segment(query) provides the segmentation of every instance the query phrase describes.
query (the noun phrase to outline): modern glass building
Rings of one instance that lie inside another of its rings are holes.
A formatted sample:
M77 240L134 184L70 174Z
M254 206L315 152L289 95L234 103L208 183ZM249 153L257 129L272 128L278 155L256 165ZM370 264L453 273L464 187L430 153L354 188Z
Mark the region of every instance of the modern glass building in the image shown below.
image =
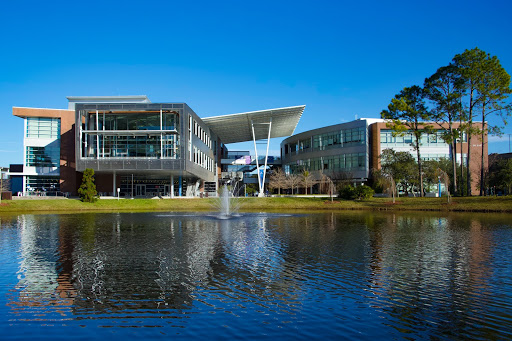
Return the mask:
M106 195L116 195L119 187L121 196L193 196L198 194L199 188L203 186L202 181L211 182L216 181L216 157L219 151L217 147L220 143L217 138L188 105L184 103L128 103L116 104L89 103L75 105L76 124L75 135L76 170L82 172L89 167L95 171L98 190Z
M202 119L185 103L151 103L146 96L82 97L68 97L69 105L67 110L13 107L13 114L24 119L25 127L23 171L14 175L23 178L23 195L76 195L84 169L94 169L97 191L103 196L138 197L155 197L198 196L202 194L216 194L218 183L222 180L221 161L227 157L226 143L254 141L276 137L288 136L292 134L304 110L304 106L272 109L236 114L210 117ZM257 168L266 169L268 156L264 156L264 165L260 165L256 157Z
M368 179L370 167L370 157L368 120L357 120L351 122L315 129L292 136L284 140L281 144L281 155L283 168L287 174L300 174L305 170L325 174L332 177L346 177L362 183Z
M284 140L281 144L281 155L283 167L287 174L300 174L305 170L317 173L323 173L335 179L350 179L355 183L365 183L371 176L371 169L380 169L380 156L383 150L390 148L396 151L405 151L411 153L416 159L416 153L412 147L412 134L406 134L402 136L394 136L383 119L362 119L316 129L294 135ZM450 146L442 138L442 130L446 128L437 126L436 131L422 137L420 151L423 160L438 160L442 158L450 158L454 152L459 163L467 161L468 145L466 136L458 143L456 150L451 150ZM484 143L484 166L487 167L487 141L482 141L475 137L472 142L470 169L473 175L472 177L473 189L477 190L481 160L481 147ZM482 122L474 122L475 126L481 126ZM458 128L458 124L454 124L454 128Z

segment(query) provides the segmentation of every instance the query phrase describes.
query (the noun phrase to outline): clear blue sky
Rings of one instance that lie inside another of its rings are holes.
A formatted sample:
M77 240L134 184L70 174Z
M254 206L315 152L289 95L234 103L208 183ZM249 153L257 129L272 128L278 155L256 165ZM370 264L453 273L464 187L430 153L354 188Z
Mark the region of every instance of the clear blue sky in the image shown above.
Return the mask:
M349 1L220 1L4 1L0 13L0 116L0 166L23 162L23 120L12 116L12 106L52 108L67 108L66 96L107 95L148 95L152 102L186 102L202 117L305 104L306 108L296 132L352 120L356 117L378 117L393 96L406 86L419 85L439 67L448 64L455 54L477 47L498 57L506 70L512 74L512 53L510 17L512 6L509 1ZM509 152L507 135L502 142L490 142L490 152ZM271 153L278 154L280 139L272 142ZM512 133L512 128L507 126L506 133Z

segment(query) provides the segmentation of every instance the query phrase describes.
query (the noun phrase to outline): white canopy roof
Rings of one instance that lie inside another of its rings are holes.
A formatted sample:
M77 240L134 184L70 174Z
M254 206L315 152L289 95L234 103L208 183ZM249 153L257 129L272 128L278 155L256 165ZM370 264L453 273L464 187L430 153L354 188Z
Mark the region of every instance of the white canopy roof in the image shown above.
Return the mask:
M291 136L292 135L305 108L305 105L298 106L272 109L242 113L202 118L200 119L206 123L209 127L221 140L225 144L249 141L253 141L251 120L254 124L254 131L256 140L267 139L268 135L268 125L261 129L259 127L260 125L272 122L270 138Z

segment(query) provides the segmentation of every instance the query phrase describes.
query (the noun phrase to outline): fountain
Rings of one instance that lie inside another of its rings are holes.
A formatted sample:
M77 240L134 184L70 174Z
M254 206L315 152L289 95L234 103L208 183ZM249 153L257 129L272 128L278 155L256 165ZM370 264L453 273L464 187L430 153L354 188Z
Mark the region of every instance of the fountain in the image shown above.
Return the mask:
M229 219L233 217L239 217L238 210L240 204L238 200L232 195L228 189L226 183L222 188L220 193L219 200L216 201L215 205L219 211L217 218L222 219Z

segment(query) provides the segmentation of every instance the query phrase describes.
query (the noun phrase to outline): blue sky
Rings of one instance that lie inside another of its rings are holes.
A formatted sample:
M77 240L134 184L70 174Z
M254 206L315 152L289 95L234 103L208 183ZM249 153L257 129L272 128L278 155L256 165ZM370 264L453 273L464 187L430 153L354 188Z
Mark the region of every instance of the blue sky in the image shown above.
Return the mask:
M433 1L417 3L413 1L316 1L92 1L82 2L64 1L4 1L0 15L0 116L0 166L23 162L23 120L12 116L12 106L55 108L67 108L66 96L109 95L148 95L152 102L186 102L202 117L305 104L306 109L295 132L353 120L357 117L378 117L393 96L406 86L419 85L438 68L449 63L455 54L476 47L498 57L506 70L512 74L512 53L510 17L512 6L509 1ZM508 134L503 139L491 138L489 152L509 152ZM271 146L271 153L278 154L280 139L274 139ZM252 148L252 144L230 147L230 149ZM512 128L508 125L505 132L512 134Z

